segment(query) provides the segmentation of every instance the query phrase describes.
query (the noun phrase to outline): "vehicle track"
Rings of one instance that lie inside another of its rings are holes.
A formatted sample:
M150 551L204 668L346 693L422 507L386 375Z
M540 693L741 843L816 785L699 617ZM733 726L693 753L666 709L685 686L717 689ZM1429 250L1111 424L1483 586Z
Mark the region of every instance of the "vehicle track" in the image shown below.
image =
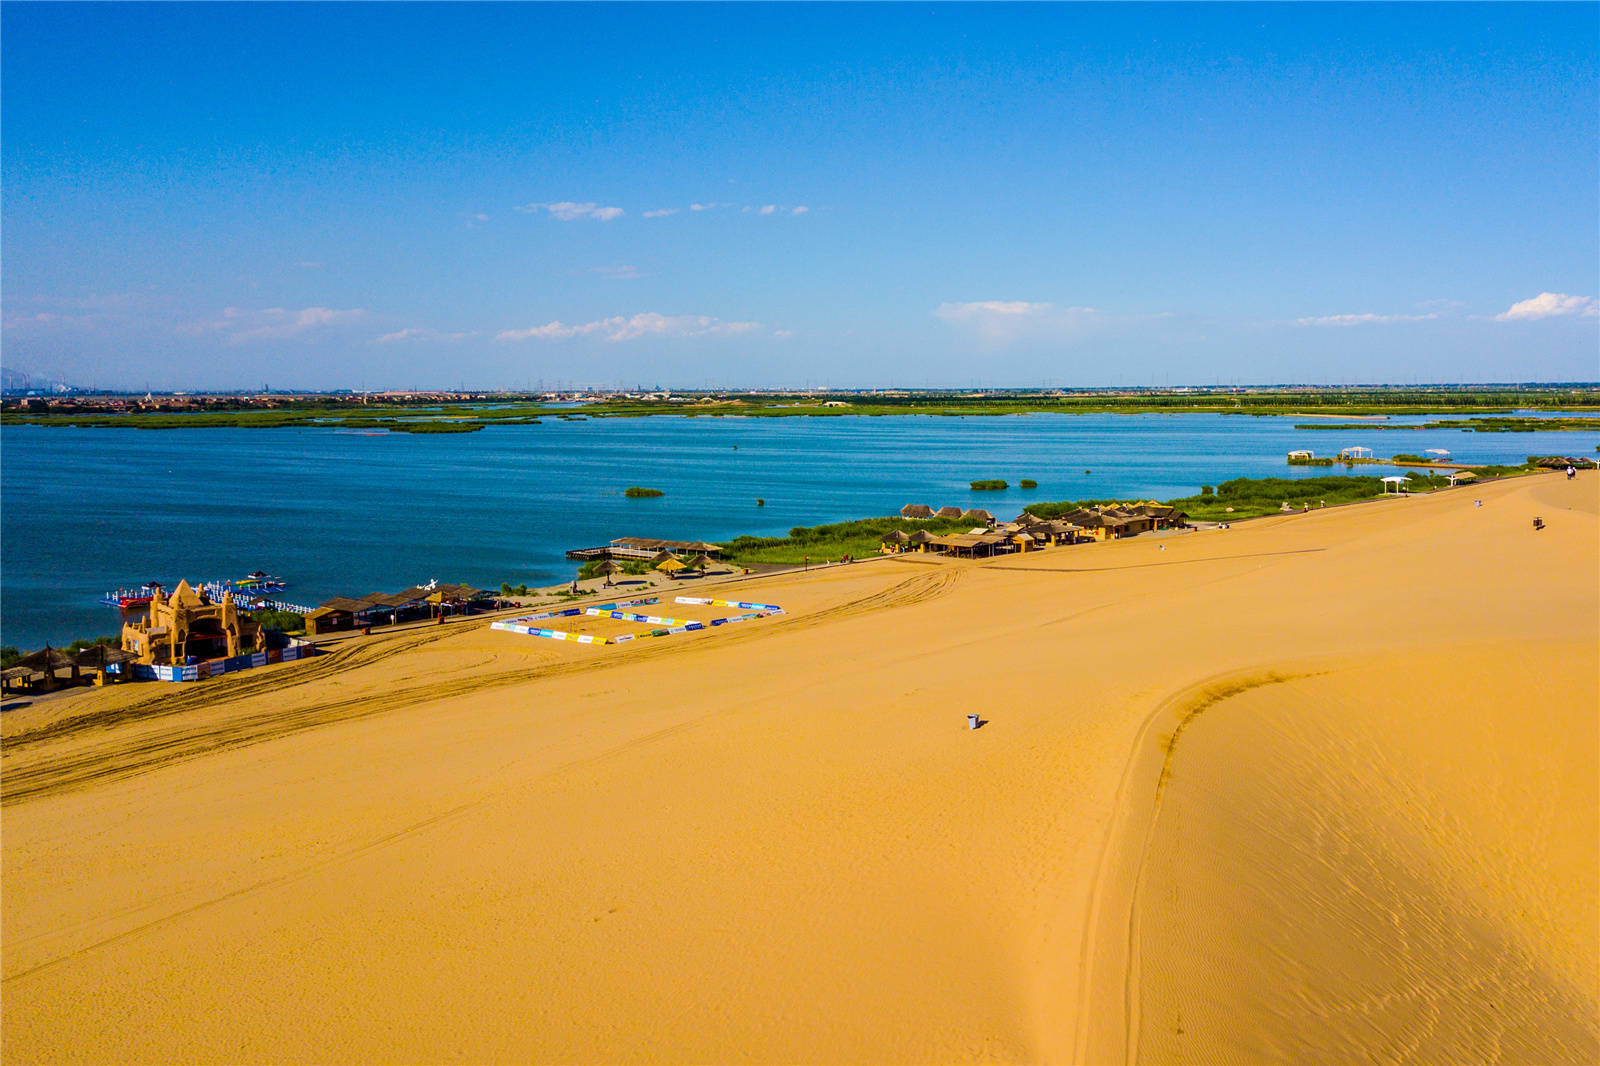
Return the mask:
M670 639L632 644L625 654L606 653L553 661L533 668L519 667L433 680L383 691L321 700L296 707L277 701L270 710L214 715L176 723L170 731L132 741L121 735L59 755L42 755L27 765L9 767L0 783L0 804L4 806L149 772L171 762L284 737L333 723L540 679L610 669L688 650ZM212 687L161 695L139 703L42 727L7 742L7 749L14 759L20 747L87 728L101 728L204 708L214 711L268 692L276 695L334 673L372 665L450 635L446 632L401 636L379 643L357 643L312 660L296 671L246 678L223 689ZM781 617L774 625L722 634L718 646L767 638L776 633L807 629L823 622L925 602L949 592L959 578L954 569L916 575L870 595L811 614Z

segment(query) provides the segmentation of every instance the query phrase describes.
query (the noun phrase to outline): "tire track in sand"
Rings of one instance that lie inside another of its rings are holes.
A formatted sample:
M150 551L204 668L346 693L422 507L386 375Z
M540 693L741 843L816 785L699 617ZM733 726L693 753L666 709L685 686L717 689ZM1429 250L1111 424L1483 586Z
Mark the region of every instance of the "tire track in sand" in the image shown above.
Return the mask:
M8 767L0 786L0 804L5 806L153 771L171 762L284 737L332 723L537 680L611 668L692 650L701 644L658 640L641 642L600 655L574 657L531 668L517 668L432 680L383 692L359 694L255 712L246 711L175 723L171 730L131 742L119 736L57 756L42 756L29 765ZM213 711L268 693L276 694L331 675L373 665L458 631L396 637L381 643L357 643L313 659L300 669L251 678L242 675L237 684L161 695L139 703L53 724L8 740L7 749L14 760L24 745L62 737L81 729L100 728L204 708ZM720 633L717 646L763 639L877 611L915 605L944 595L958 582L958 571L945 568L918 574L872 594L810 614L779 618L773 625Z

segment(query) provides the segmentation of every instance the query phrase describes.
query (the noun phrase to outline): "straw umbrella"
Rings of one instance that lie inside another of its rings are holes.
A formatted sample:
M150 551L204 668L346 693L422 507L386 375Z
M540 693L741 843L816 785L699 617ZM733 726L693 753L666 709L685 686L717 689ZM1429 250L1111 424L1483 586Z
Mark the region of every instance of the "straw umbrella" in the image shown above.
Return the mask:
M926 530L920 529L909 536L908 543L919 545L919 550L926 550L926 545L934 541L936 538Z
M686 564L674 557L672 557L656 565L655 569L672 576L678 572L686 569Z
M903 530L895 529L883 537L883 542L899 545L904 545L911 539Z
M18 660L13 666L42 672L44 676L43 685L45 691L52 691L57 685L56 670L64 668L71 668L71 682L76 683L80 678L77 660L67 653L47 645L43 649L25 656Z
M610 577L622 571L622 567L613 559L608 558L597 568L599 573L606 576L604 584L609 588L613 583Z
M669 550L663 549L651 558L649 561L652 566L657 566L662 563L677 558L675 554Z
M703 553L696 556L687 563L689 568L700 571L703 576L712 560L705 554Z

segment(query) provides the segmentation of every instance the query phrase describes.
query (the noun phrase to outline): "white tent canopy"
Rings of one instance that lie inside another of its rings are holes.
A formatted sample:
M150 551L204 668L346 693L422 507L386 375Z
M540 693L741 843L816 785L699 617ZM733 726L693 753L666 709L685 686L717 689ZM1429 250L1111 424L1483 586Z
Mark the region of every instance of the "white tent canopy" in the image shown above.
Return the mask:
M1388 493L1392 484L1395 493L1400 493L1407 479L1406 477L1397 475L1386 476L1381 479L1384 484L1384 492Z

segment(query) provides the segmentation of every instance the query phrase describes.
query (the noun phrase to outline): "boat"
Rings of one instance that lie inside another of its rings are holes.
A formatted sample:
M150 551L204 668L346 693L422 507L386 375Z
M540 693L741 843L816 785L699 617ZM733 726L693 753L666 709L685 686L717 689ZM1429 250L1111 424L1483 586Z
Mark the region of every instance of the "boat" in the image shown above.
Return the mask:
M243 591L256 592L278 591L286 588L286 583L283 579L269 575L259 570L243 578L233 581L232 586Z
M106 593L100 601L109 606L115 606L125 611L149 606L156 591L164 588L160 582L151 581L137 588L125 588Z

